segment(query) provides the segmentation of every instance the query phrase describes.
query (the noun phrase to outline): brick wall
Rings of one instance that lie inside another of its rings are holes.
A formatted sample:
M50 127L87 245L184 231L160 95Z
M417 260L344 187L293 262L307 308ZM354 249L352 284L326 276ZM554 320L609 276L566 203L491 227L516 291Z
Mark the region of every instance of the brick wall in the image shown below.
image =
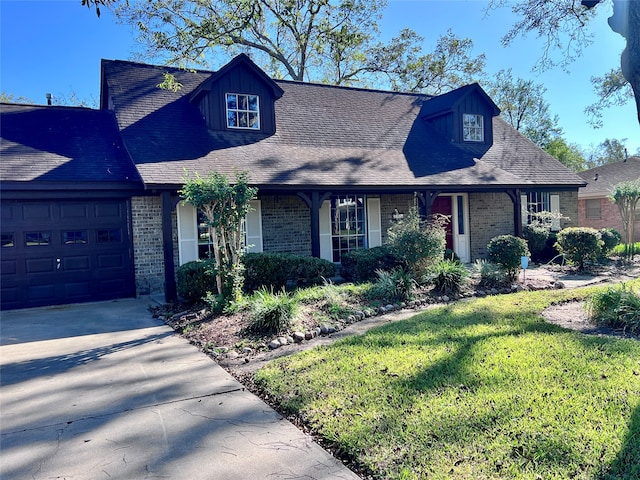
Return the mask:
M498 235L514 233L514 217L513 210L514 206L512 201L506 193L469 193L469 225L471 260L473 261L478 258L486 258L486 246L492 238Z
M622 218L620 214L618 206L614 202L607 198L600 198L601 213L600 218L586 218L586 200L582 199L578 201L578 225L586 227L590 227L598 229L607 228L614 228L624 236L624 232ZM640 223L637 221L640 220L640 211L636 219L635 236L634 241L640 242Z
M392 215L396 208L399 213L407 214L410 209L415 205L416 200L414 195L410 194L404 194L402 195L381 195L380 199L382 239L383 244L387 242L387 233L392 221Z
M299 197L291 195L260 196L261 204L263 239L263 251L285 253L307 256L311 256L311 220L309 208Z
M132 208L132 220L136 289L137 295L144 295L162 293L164 289L164 265L162 241L162 226L161 203L160 197L133 197L131 202Z
M575 227L579 225L578 202L578 192L558 192L560 199L560 213L564 216L569 218L567 219L561 219L561 228Z

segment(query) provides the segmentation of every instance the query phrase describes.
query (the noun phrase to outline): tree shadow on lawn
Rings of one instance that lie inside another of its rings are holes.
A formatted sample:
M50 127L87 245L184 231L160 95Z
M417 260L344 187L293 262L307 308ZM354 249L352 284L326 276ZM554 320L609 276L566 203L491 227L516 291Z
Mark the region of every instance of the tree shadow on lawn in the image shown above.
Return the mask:
M381 350L395 348L436 350L445 348L446 352L422 368L408 374L394 372L393 357L387 358L382 354L377 356L372 374L388 376L387 382L390 394L386 405L379 407L379 416L376 422L361 426L358 435L366 437L380 434L395 423L400 415L403 424L410 420L411 412L420 408L425 396L447 395L454 402L462 404L480 388L486 394L499 379L480 376L470 368L487 347L486 342L511 337L516 343L508 348L527 349L527 335L552 335L566 333L572 342L579 341L592 348L596 346L588 336L572 332L544 321L539 314L520 315L516 321L506 312L496 309L487 301L470 312L459 311L454 305L416 315L411 319L375 329L362 336L349 338L339 343L340 348L353 348L354 359L358 348ZM488 400L483 405L474 404L474 411L465 412L463 407L456 407L433 422L432 438L415 439L415 443L406 447L416 455L424 455L418 444L422 441L439 444L465 442L471 437L492 431L497 435L507 435L507 443L494 452L506 458L492 458L488 449L485 462L496 463L492 474L499 474L502 463L512 462L522 466L523 470L531 468L579 474L579 468L584 467L594 472L598 469L598 460L594 459L590 466L574 462L572 445L565 441L561 432L553 432L551 428L536 430L536 424L516 427L510 432L511 424L532 413L527 410L527 391L504 391L507 398L504 402ZM603 478L633 478L638 468L639 406L631 417L626 443ZM558 383L565 389L561 371L555 384L543 385L550 391L537 393L541 398L554 395ZM615 340L598 338L597 343L613 346ZM543 354L540 358L531 360L544 367L546 361ZM553 344L549 354L562 346ZM556 431L564 426L556 421ZM517 363L509 367L515 370L517 375ZM396 394L400 400L394 405ZM495 348L500 344L490 343ZM560 398L552 401L563 402Z

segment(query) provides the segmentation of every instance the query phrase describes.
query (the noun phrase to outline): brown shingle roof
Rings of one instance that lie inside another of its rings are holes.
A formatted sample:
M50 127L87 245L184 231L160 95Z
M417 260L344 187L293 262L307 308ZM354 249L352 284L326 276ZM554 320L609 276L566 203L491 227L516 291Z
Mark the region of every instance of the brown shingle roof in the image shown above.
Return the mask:
M108 111L73 107L41 106L0 104L1 161L0 166L0 177L3 183L40 181L49 182L123 182L134 185L140 185L140 178L127 153L118 131L113 113Z
M288 81L275 81L285 93L276 102L276 134L267 137L253 132L209 132L197 107L188 101L191 94L212 72L192 72L120 61L103 61L103 88L106 88L126 145L145 183L149 185L177 185L183 182L185 171L203 174L213 170L230 174L239 170L249 170L251 182L264 187L326 186L336 188L350 186L394 189L403 187L484 188L527 186L560 186L576 188L584 183L581 179L497 117L493 119L494 143L490 148L451 143L420 118L423 105L432 101L430 96L330 86ZM184 87L178 92L163 90L156 87L169 70Z
M611 194L615 185L625 181L640 181L640 157L630 157L625 161L605 164L579 173L578 175L588 184L579 190L579 197L588 197L607 196Z

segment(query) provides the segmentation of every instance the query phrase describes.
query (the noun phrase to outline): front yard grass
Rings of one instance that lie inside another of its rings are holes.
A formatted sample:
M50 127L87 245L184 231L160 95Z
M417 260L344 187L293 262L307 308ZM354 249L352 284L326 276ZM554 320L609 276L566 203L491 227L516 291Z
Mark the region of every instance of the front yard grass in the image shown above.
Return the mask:
M593 288L569 291L540 291L482 298L428 310L405 321L394 323L322 348L314 349L273 362L256 374L255 383L287 413L296 416L339 454L351 461L370 478L399 479L485 479L492 478L525 479L640 479L640 341L589 336L560 328L542 320L541 311L554 302L586 298Z

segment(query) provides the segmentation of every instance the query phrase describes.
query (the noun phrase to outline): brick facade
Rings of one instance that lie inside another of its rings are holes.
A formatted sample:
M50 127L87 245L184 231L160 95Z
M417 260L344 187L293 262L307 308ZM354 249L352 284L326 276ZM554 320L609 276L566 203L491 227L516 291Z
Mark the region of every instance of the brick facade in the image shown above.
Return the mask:
M387 242L387 232L391 224L393 212L397 209L399 213L406 214L412 207L416 206L416 197L411 194L407 194L403 195L381 195L380 199L382 239L383 244Z
M580 199L578 202L578 211L577 218L580 226L589 227L597 229L608 228L615 228L620 234L624 236L624 232L622 218L620 214L618 206L612 201L604 196L595 200L600 200L600 214L599 218L587 218L586 213L586 199ZM637 216L634 241L640 242L640 225L638 221L640 218L640 211Z
M270 252L287 253L306 256L311 256L311 234L310 230L311 218L309 209L301 198L292 195L260 196L261 204L263 244L263 251Z
M162 210L160 197L133 197L131 202L132 210L132 223L136 286L136 295L146 295L164 292L164 264L162 238Z
M505 193L469 193L469 225L471 260L473 261L479 258L486 258L486 246L492 238L498 235L514 233L514 205L509 196Z

